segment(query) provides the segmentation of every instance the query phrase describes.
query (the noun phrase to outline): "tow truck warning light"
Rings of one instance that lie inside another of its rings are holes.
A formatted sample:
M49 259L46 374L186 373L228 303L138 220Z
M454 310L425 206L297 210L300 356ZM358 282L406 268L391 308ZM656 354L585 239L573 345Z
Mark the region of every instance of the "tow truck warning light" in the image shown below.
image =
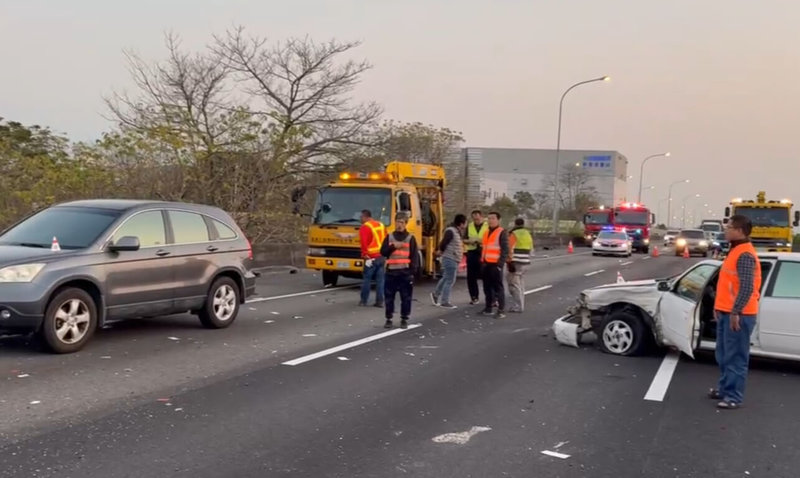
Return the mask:
M339 175L340 179L345 181L353 179L358 179L365 180L363 179L374 180L378 180L387 179L390 177L385 173L380 173L376 172L368 173L361 172L357 173L344 172Z

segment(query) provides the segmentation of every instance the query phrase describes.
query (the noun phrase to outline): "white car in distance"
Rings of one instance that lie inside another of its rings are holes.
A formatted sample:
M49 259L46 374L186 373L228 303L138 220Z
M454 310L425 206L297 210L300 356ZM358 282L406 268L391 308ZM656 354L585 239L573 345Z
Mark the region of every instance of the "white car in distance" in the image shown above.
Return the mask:
M692 357L697 349L715 350L716 323L713 319L713 306L721 261L706 260L690 266L683 274L667 279L636 281L605 285L585 290L580 295L577 305L572 307L569 314L555 321L553 328L556 339L561 343L577 347L583 334L592 331L597 337L597 343L604 352L619 355L636 355L645 352L649 345L672 346ZM757 323L751 337L751 355L772 358L800 361L800 323L797 312L800 308L800 253L773 253L759 253L762 275L762 284Z
M630 257L632 254L632 241L626 232L616 231L601 231L592 244L592 253L594 256L603 255L612 255Z

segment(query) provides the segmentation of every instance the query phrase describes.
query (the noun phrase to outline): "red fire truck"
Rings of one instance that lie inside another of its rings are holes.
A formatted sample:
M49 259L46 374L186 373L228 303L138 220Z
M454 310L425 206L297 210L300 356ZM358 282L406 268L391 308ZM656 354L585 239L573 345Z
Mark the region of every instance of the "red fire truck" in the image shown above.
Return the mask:
M624 203L611 209L603 206L589 209L584 216L584 236L586 245L590 246L601 230L623 231L628 233L632 240L633 249L645 253L649 252L651 226L655 223L655 217L646 206L635 203Z

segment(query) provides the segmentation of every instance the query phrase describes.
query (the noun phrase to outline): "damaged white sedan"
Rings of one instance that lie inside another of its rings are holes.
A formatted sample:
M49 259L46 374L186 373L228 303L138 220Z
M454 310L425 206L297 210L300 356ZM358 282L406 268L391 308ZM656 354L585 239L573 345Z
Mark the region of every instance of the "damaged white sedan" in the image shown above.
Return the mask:
M692 357L697 349L714 350L717 324L713 320L713 307L720 261L708 260L697 263L681 274L671 278L618 283L587 289L580 294L577 304L569 309L569 314L556 320L553 326L555 337L561 343L577 347L583 335L593 331L601 350L618 355L634 355L643 353L651 346L673 346ZM762 271L762 285L759 316L751 341L751 355L794 360L800 360L800 321L796 312L800 309L800 253L765 253L759 255Z

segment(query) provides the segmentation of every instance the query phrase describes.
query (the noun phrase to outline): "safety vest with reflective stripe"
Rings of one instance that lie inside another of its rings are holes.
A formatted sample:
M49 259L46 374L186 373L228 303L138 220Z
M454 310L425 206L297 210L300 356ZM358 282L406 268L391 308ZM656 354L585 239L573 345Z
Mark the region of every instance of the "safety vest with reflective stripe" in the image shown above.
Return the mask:
M498 263L502 252L500 242L500 236L503 231L503 227L498 227L493 232L484 234L483 239L483 245L482 258L483 262L493 264Z
M389 235L389 243L395 246L395 248L386 262L387 264L387 268L391 270L405 269L410 268L411 264L410 250L410 246L412 235L409 233L404 240L398 240L393 233Z
M373 219L371 219L363 224L370 229L372 233L372 240L367 248L368 254L375 255L380 253L381 246L386 236L385 227L383 224Z
M509 238L509 247L513 252L510 261L522 264L530 264L530 254L533 247L533 240L529 231L524 228L519 228L511 231Z
M748 253L752 255L755 261L753 292L740 314L747 315L756 315L758 312L758 302L760 297L761 277L761 268L756 251L752 243L747 242L733 247L725 259L720 269L714 308L721 312L732 312L737 297L740 289L740 283L737 271L737 264L739 257L743 254Z
M488 228L488 224L485 222L482 223L479 228L475 226L474 221L470 221L468 228L467 237L470 240L476 240L481 241ZM465 246L465 250L468 251L476 250L478 246L477 244L468 244Z

